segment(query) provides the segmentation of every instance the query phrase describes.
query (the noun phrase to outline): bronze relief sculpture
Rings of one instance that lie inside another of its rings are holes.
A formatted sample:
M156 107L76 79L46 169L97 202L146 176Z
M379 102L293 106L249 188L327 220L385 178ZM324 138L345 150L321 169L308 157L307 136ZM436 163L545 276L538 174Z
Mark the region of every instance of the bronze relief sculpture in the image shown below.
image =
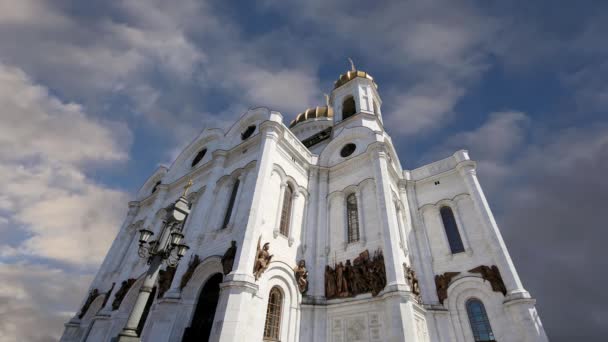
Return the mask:
M305 266L305 260L300 260L298 264L294 269L294 273L298 286L299 291L304 294L308 289L308 272Z
M160 270L159 272L158 287L158 293L157 298L161 298L164 296L165 292L169 290L175 274L177 268L175 267L168 266L165 270Z
M85 314L96 297L100 295L99 291L96 287L95 289L91 290L77 317L81 320Z
M269 248L269 242L265 243L262 248L260 247L261 241L261 236L260 236L257 247L256 260L254 266L253 272L256 282L259 278L268 267L271 260L273 256L268 252Z
M481 274L482 278L490 282L493 291L497 292L501 292L503 295L507 295L507 290L500 273L499 269L494 265L490 267L482 265L472 269L468 271L471 273L477 273Z
M227 249L221 260L224 275L228 274L232 271L237 249L236 245L236 241L232 240L231 242L231 246Z
M405 274L406 280L410 287L412 293L416 296L418 301L420 302L420 288L418 280L415 271L404 263Z
M336 264L334 269L327 264L325 271L325 297L328 299L349 297L364 293L371 292L372 296L376 296L386 285L386 275L383 255L381 250L377 251L371 259L367 249L354 259L352 264L350 259Z
M121 287L119 289L116 293L114 299L112 303L112 309L113 311L118 309L123 299L126 295L131 286L135 283L136 279L132 278L129 278L121 283Z
M453 278L461 272L446 272L441 275L435 275L435 281L437 293L438 298L440 303L443 304L445 299L448 297L447 291L450 283Z

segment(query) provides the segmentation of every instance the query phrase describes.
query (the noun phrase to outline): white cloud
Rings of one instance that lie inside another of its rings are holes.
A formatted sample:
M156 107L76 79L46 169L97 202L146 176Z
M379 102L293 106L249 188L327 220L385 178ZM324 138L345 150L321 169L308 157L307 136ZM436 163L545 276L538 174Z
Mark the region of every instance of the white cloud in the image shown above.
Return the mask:
M84 296L87 286L93 277L74 274L69 274L59 269L27 264L0 264L0 316L0 335L4 342L44 342L57 341L62 333L64 323L72 315Z
M88 179L82 167L126 160L131 137L127 127L118 123L100 122L90 119L80 105L62 102L48 93L48 89L33 83L21 70L0 64L0 120L4 123L0 127L0 186L3 190L2 199L3 219L10 222L11 226L27 236L18 246L7 248L11 254L31 255L86 266L99 263L116 232L126 208L127 195L121 191L106 188ZM4 230L2 234L12 234L10 230Z

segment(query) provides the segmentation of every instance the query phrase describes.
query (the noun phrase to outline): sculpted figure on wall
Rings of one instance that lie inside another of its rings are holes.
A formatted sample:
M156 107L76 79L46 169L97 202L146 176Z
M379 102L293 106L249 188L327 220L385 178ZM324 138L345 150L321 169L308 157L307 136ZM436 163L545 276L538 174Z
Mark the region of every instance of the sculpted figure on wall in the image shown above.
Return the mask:
M444 300L448 297L447 291L452 278L459 274L461 272L445 272L444 274L435 276L435 281L437 293L438 298L440 303L443 304Z
M334 270L328 265L327 264L325 271L325 297L328 298L332 298L336 296L337 295L336 282L336 275Z
M200 258L197 254L192 257L188 264L188 267L186 271L182 276L181 280L180 281L180 290L181 290L186 286L188 282L191 278L196 268L201 262Z
M258 242L255 265L253 271L256 282L259 278L267 268L273 256L269 252L269 243L265 243L262 248L260 248L261 240L261 235Z
M112 309L113 311L118 309L124 297L127 293L131 286L135 283L136 279L130 278L121 283L121 287L119 289L116 293L114 299L112 303Z
M480 273L483 279L489 281L491 285L493 291L500 292L504 295L506 295L507 291L506 287L501 276L499 269L494 265L490 267L482 265L468 271L474 273Z
M158 293L157 298L161 298L163 297L165 292L170 288L177 268L175 267L168 266L165 270L160 270L159 272L158 289Z
M233 269L233 265L236 254L237 249L236 245L236 241L232 240L234 241L231 241L231 245L227 250L221 260L222 265L224 274L225 275L229 274L232 270Z
M325 275L325 294L328 299L353 296L363 293L371 292L374 297L386 286L386 275L383 254L380 250L375 253L373 258L370 258L369 251L366 250L351 262L350 258L344 263L340 262L335 265L335 269L328 265L326 266Z
M91 290L77 317L81 319L85 314L96 297L100 294L98 289L96 288L92 290Z
M294 268L294 272L295 276L298 286L299 290L301 293L305 293L308 289L308 272L305 266L305 262L304 260L300 260L298 264L299 265Z

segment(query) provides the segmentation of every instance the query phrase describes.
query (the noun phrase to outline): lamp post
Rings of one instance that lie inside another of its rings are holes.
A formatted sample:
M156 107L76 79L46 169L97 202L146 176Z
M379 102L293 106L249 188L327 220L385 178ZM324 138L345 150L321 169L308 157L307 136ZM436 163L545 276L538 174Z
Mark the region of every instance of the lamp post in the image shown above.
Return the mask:
M143 258L147 258L147 264L150 265L146 273L144 281L139 291L138 297L125 326L118 336L117 342L124 342L141 341L137 333L137 328L150 295L156 283L160 269L164 261L168 265L174 267L185 254L190 247L182 242L184 235L182 234L184 223L190 212L190 205L186 197L188 190L192 185L191 179L184 189L184 193L169 209L163 221L160 237L156 240L148 241L154 234L152 231L144 228L140 230L140 235L138 255Z

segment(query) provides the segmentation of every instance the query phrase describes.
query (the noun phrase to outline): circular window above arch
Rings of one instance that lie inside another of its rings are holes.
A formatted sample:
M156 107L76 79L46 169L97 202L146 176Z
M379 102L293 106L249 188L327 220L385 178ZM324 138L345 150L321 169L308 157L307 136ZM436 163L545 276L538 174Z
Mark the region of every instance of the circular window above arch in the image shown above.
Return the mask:
M352 143L349 143L345 145L341 148L340 155L344 158L345 158L353 154L353 153L356 149L356 145Z
M256 126L254 125L249 125L246 130L241 133L241 136L242 140L245 140L251 136L254 132L256 128Z
M192 161L191 166L194 167L202 160L205 155L207 151L207 150L205 147L198 152Z

